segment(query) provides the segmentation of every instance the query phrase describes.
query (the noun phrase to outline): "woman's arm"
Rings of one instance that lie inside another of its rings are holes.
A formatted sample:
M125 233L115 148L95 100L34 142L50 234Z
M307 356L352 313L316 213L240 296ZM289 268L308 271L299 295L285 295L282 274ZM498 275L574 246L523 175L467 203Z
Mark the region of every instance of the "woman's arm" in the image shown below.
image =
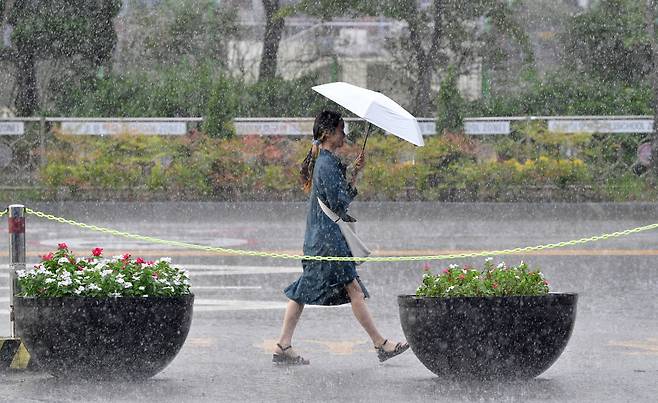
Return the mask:
M350 221L347 214L349 205L358 192L346 179L344 172L338 164L334 163L327 163L315 168L320 170L318 173L320 196L322 200L333 212L346 221Z

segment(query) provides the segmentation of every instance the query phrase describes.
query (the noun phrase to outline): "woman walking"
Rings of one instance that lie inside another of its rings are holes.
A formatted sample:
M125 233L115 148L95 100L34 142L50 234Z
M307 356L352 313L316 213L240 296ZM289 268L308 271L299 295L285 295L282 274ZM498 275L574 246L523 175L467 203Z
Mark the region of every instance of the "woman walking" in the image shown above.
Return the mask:
M302 166L301 174L305 190L310 193L309 205L303 251L306 256L353 256L337 224L322 211L317 198L344 221L353 221L348 214L349 204L357 193L355 186L357 175L364 167L364 154L360 154L355 162L349 180L346 175L347 170L334 152L344 144L344 121L339 113L331 111L323 111L316 117L313 129L313 144ZM281 333L273 355L273 362L279 364L305 365L310 362L292 349L291 343L294 331L305 305L339 305L350 303L355 317L370 337L375 347L380 361L384 361L406 351L410 346L404 342L394 343L384 338L377 329L365 302L369 295L356 272L356 267L354 261L330 261L302 260L303 272L302 276L283 290L289 299L284 317Z

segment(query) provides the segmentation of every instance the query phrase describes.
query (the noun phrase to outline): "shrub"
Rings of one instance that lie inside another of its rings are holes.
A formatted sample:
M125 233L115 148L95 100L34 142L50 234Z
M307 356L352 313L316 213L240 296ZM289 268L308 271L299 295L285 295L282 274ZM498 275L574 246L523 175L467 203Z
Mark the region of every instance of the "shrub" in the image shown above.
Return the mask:
M423 276L421 284L416 291L416 296L435 297L464 297L485 296L542 295L549 293L549 286L542 273L538 270L530 270L527 264L523 262L516 266L508 267L503 261L494 267L493 258L487 258L481 271L468 265L461 266L453 263L439 274L432 274L428 266Z
M155 261L146 261L140 258L132 259L129 253L107 259L102 256L103 248L93 248L91 256L84 258L77 257L70 251L65 243L60 243L57 250L41 257L41 262L31 269L17 271L19 295L25 297L94 297L98 298L117 297L135 297L178 296L191 293L187 272L171 265L170 258L162 258Z

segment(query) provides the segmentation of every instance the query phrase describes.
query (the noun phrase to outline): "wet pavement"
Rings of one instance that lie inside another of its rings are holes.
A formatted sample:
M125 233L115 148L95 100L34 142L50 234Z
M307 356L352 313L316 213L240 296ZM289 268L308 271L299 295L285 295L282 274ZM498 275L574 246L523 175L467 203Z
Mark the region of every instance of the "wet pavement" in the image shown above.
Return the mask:
M577 320L570 342L554 365L534 380L514 382L447 381L429 372L410 351L381 365L367 337L354 318L349 307L309 307L304 312L293 343L311 362L311 366L287 368L273 367L270 350L278 334L286 300L281 290L298 276L302 268L296 260L226 256L119 238L31 216L27 217L27 261L35 264L39 255L55 248L58 242L67 242L76 252L85 253L95 246L106 247L106 254L130 252L135 256L152 257L171 256L176 264L189 269L196 299L194 317L188 340L177 357L163 372L144 382L89 382L82 379L56 379L39 372L16 371L0 372L0 395L4 401L351 401L404 402L427 401L530 401L655 402L658 388L658 230L571 247L497 258L512 263L524 260L542 268L554 291L579 293ZM509 248L571 240L658 223L657 204L490 204L366 203L354 205L353 213L360 221L359 231L377 255L434 254ZM166 239L224 247L297 253L301 251L306 205L299 203L243 203L239 204L185 203L110 204L69 203L65 204L34 204L27 207L86 223ZM393 339L403 338L397 310L396 295L414 293L422 273L422 262L366 263L358 270L372 297L368 304L383 335ZM0 277L0 305L8 306L6 270ZM0 335L8 335L7 309L0 310ZM0 265L7 267L7 240L0 242ZM483 257L454 261L481 265ZM437 271L452 261L430 262Z

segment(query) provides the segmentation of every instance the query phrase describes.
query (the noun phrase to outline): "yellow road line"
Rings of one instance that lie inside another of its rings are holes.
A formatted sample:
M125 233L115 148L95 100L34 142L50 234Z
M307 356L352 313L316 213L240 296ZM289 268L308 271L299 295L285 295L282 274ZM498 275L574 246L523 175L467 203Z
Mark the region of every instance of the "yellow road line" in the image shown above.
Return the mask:
M654 256L658 255L658 249L546 249L548 250L530 251L511 254L511 255L532 256ZM133 250L126 248L127 249L107 250L104 251L104 256L120 255L125 253L129 253L133 256L150 257L159 257L163 256L176 257L231 256L237 256L229 253L222 253L188 250L161 249ZM457 249L445 250L419 249L413 249L411 250L377 250L373 252L373 256L422 256L435 255L460 254L481 252L483 250L461 250ZM51 251L50 248L38 251L29 251L25 254L29 257L38 257ZM291 254L301 254L302 250L278 250L269 252ZM76 254L81 256L90 254L90 251L82 250L74 250ZM8 252L0 252L0 257L8 257Z

